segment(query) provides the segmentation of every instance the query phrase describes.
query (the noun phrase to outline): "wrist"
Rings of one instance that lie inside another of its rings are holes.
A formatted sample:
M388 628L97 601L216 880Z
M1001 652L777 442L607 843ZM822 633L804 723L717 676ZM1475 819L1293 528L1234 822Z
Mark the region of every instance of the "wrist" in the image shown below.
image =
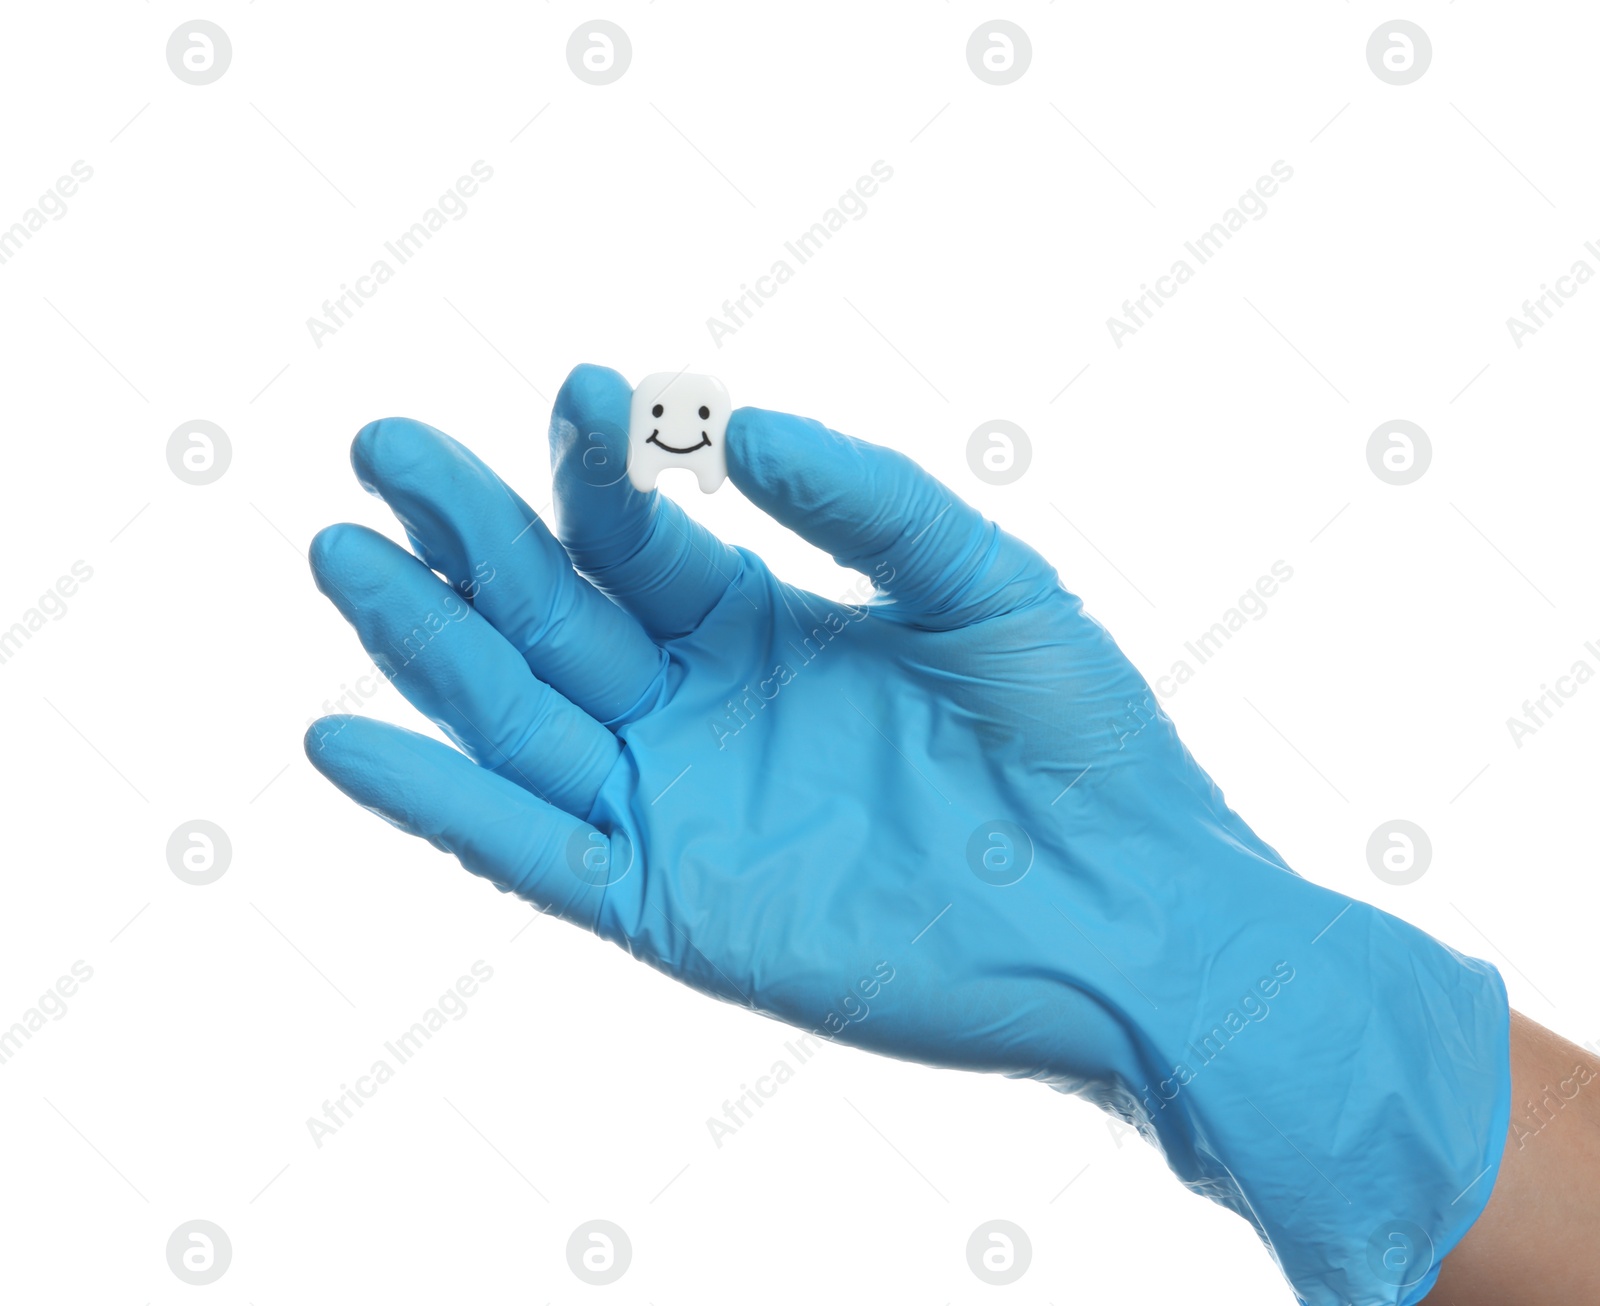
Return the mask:
M1229 1206L1255 1226L1309 1306L1390 1306L1420 1301L1490 1198L1505 1142L1510 1108L1509 1011L1501 978L1493 966L1461 955L1399 919L1300 879L1240 842L1225 859L1207 858L1210 936L1169 949L1174 968L1187 972L1168 986L1142 980L1151 1000L1139 1014L1142 1056L1111 1108L1152 1136L1187 1187Z
M1511 1115L1499 1174L1484 1210L1444 1264L1427 1306L1527 1306L1600 1300L1600 1258L1594 1251L1593 1232L1600 1220L1600 1058L1560 1038L1517 1013L1512 1013L1509 1045L1513 1088Z

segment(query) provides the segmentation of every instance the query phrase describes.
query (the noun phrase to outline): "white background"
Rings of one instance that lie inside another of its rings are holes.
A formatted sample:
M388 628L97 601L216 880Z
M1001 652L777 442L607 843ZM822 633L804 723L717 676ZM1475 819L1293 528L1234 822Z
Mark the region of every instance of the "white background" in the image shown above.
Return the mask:
M929 1070L828 1046L719 1150L704 1122L781 1055L785 1029L685 991L595 939L540 917L344 800L302 758L302 727L371 665L306 571L312 533L339 518L400 532L349 473L348 440L366 419L403 412L468 442L538 506L548 502L547 403L574 362L719 374L737 402L794 410L906 451L1044 552L1152 679L1280 558L1294 579L1165 706L1236 808L1305 875L1398 913L1502 969L1517 1007L1579 1042L1600 1037L1592 964L1596 681L1519 749L1505 723L1600 637L1593 583L1597 287L1584 287L1519 350L1504 323L1600 237L1593 141L1597 16L1585 6L1413 5L1434 46L1427 74L1399 88L1369 70L1364 48L1388 5L930 5L334 5L153 3L7 6L0 23L0 227L17 220L80 158L94 176L0 271L0 360L6 420L0 628L20 619L77 559L94 575L0 670L9 838L0 921L0 1026L17 1019L79 958L94 976L1 1070L0 1296L16 1302L457 1302L924 1301L1283 1303L1290 1297L1244 1223L1178 1188L1151 1151L1086 1107L1030 1084ZM478 958L495 970L469 1008L319 1150L305 1124ZM1141 332L1115 347L1105 322L1281 158L1294 178ZM894 178L745 328L716 347L705 322L881 158ZM479 159L495 170L468 208L318 349L305 323ZM793 580L835 595L851 580L727 490L708 499L674 484L698 516ZM966 1268L966 1237L991 1217L1029 1232L1034 1262L1014 1287L988 1288ZM634 1245L629 1273L603 1290L569 1273L565 1240L590 1217L620 1223ZM168 1234L195 1217L228 1231L233 1264L212 1287L182 1285L166 1267ZM585 85L566 65L568 34L597 15L629 32L633 63L613 85ZM1013 85L985 85L964 58L973 28L1002 15L1029 32L1033 63ZM1430 833L1434 861L1414 885L1384 885L1366 864L1367 836L1396 816ZM211 86L186 85L166 65L168 34L197 15L228 31L233 62ZM220 823L234 846L226 875L194 888L168 870L166 838L191 817ZM1033 464L1008 487L980 482L964 455L973 428L1002 417L1030 433ZM1395 488L1368 469L1367 436L1394 417L1420 423L1434 447L1425 476ZM196 417L228 432L233 462L213 485L186 485L167 468L168 435ZM385 684L361 710L421 725Z

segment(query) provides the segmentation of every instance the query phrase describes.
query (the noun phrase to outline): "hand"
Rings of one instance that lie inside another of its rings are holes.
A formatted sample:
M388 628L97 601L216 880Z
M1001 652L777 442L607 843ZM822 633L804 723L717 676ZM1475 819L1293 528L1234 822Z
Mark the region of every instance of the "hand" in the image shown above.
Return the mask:
M420 423L390 419L364 428L352 449L357 475L398 514L418 558L363 527L329 527L312 545L314 575L393 683L460 748L358 718L324 718L307 735L311 761L349 796L454 854L470 869L703 991L824 1035L904 1058L1035 1079L1083 1095L1138 1126L1186 1183L1252 1220L1309 1303L1417 1301L1438 1270L1409 1260L1398 1281L1382 1257L1384 1220L1421 1230L1436 1261L1459 1239L1487 1198L1505 1129L1506 1005L1498 975L1387 915L1302 881L1229 809L1133 666L1034 550L1006 534L903 456L786 415L741 408L727 427L728 475L753 503L868 579L860 594L832 600L783 583L753 553L721 543L660 494L633 491L624 472L630 389L615 372L580 367L560 391L550 431L561 539L462 446Z

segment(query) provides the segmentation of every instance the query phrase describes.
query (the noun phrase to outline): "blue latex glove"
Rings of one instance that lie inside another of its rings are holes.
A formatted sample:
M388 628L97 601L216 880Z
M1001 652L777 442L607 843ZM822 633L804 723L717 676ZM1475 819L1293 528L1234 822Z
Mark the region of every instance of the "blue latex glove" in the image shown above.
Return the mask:
M1258 1229L1302 1300L1315 1306L1417 1302L1489 1198L1506 1132L1510 1093L1507 1001L1498 974L1385 913L1302 880L1236 815L1184 747L1147 684L1041 556L991 523L903 456L788 415L741 408L726 431L729 478L751 501L870 581L847 603L785 585L753 553L723 544L658 493L633 491L624 475L630 390L618 373L582 366L560 391L550 432L561 540L471 452L426 425L392 418L363 428L352 449L357 476L395 510L422 562L375 532L347 524L322 531L311 549L315 578L395 685L461 749L361 718L324 718L306 736L310 760L350 797L459 858L466 867L707 993L862 1047L922 1062L1038 1079L1133 1122L1188 1187L1236 1210Z

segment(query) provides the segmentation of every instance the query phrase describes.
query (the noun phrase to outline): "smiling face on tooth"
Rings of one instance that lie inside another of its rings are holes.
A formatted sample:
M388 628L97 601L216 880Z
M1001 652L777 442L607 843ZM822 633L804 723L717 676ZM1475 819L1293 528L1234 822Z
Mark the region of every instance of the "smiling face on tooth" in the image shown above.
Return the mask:
M642 379L634 391L630 414L628 476L636 489L652 489L661 470L680 466L694 473L703 492L714 491L726 477L725 433L731 409L726 388L714 377L686 373L656 373Z
M708 431L702 427L699 439L692 445L685 447L675 446L660 439L660 428L653 428L647 442L655 444L667 452L682 455L690 454L699 449L709 447L711 443ZM696 411L696 416L703 423L710 419L711 411L708 405L701 404ZM665 406L657 402L650 411L653 419L660 420L665 418Z

